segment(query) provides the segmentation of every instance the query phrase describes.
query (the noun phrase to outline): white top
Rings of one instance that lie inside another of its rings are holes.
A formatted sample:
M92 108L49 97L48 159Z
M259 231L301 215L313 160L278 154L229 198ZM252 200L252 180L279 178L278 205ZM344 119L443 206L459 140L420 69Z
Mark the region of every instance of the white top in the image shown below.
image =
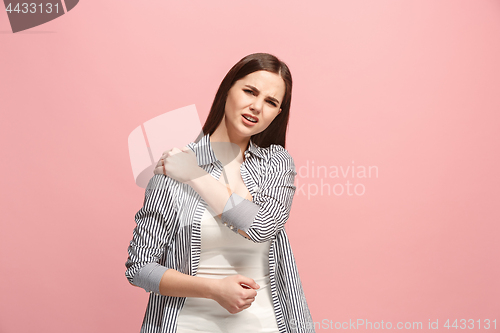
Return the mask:
M270 286L268 261L270 242L256 243L232 231L222 224L220 217L215 215L207 204L201 223L201 252L197 276L209 278L224 278L231 275L239 274L254 279L259 286L255 300L250 307L235 314L231 314L213 299L187 297L178 317L177 333L208 332L212 333L233 332L243 333L268 332L278 332L277 324L273 306Z

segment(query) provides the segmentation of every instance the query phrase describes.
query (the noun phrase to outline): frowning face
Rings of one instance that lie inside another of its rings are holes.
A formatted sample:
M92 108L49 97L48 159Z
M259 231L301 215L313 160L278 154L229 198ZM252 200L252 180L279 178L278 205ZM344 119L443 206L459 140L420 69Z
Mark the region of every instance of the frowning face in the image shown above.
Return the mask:
M283 100L285 92L285 84L282 78L277 74L267 71L261 70L249 74L241 79L235 82L228 92L225 108L225 122L229 137L238 138L250 137L265 130L281 111L281 104Z

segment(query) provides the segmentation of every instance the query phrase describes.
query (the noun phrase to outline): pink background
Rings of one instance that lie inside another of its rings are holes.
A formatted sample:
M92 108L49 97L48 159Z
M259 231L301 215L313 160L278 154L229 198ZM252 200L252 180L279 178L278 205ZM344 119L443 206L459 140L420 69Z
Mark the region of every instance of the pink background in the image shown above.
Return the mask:
M429 320L439 320L439 331L447 319L499 320L500 271L498 258L500 115L500 2L495 0L343 1L159 1L137 2L112 0L103 2L82 1L71 12L41 26L12 35L5 11L0 11L1 210L0 333L63 332L139 332L148 296L143 290L129 285L124 275L127 249L135 225L134 215L142 205L144 190L134 184L127 146L128 134L139 125L168 111L195 103L203 124L217 87L229 68L242 57L253 52L270 52L282 58L292 69L294 88L287 147L299 168L307 163L329 167L377 166L378 177L323 178L330 184L363 184L363 195L311 195L321 178L297 177L302 190L296 194L287 228L314 320L390 322L422 322L426 332Z

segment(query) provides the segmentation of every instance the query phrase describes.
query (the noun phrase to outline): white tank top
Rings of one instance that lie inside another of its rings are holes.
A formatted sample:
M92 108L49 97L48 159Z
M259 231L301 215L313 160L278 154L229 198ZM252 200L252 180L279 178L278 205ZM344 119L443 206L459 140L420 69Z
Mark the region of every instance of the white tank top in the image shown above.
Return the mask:
M224 226L221 220L207 205L201 223L201 249L199 266L197 272L197 276L202 277L219 279L238 274L254 279L259 286L255 300L250 307L232 315L218 303L211 299L187 297L178 317L177 333L189 333L200 332L221 333L230 332L247 333L264 332L269 333L278 331L271 294L269 276L269 265L268 261L270 242L256 243L232 231L228 227Z

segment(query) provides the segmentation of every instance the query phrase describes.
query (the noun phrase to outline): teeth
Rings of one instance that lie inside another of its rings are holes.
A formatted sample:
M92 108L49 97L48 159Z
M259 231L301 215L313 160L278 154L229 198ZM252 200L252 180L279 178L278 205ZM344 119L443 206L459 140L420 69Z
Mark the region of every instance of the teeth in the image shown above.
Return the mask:
M245 115L242 116L244 117L248 120L254 123L255 123L258 121Z

